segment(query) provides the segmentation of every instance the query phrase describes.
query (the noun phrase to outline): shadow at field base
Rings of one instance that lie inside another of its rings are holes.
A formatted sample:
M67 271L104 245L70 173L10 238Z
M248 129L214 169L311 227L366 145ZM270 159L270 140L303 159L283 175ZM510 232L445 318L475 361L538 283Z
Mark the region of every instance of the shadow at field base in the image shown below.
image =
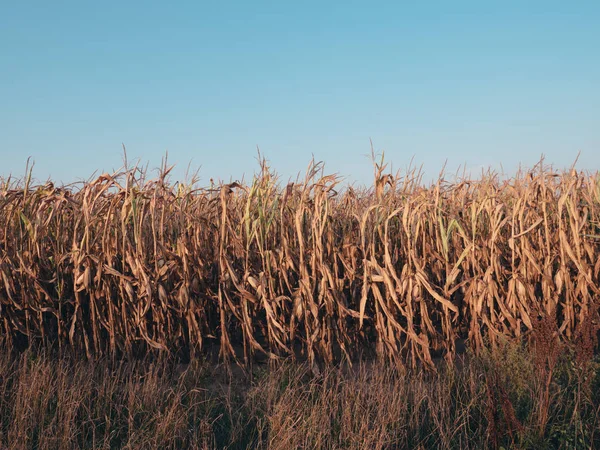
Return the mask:
M300 345L293 348L293 354L288 356L281 356L270 358L266 353L256 352L246 360L244 356L244 350L243 345L232 345L236 357L228 357L224 361L220 354L220 344L215 342L205 347L203 355L201 359L213 365L220 366L233 377L241 377L246 376L258 370L287 361L300 364L311 364L304 348ZM371 367L384 362L378 357L373 349L365 349L356 353L351 359L351 367ZM328 364L317 356L310 368L314 375L319 375L330 367L350 366L341 351L336 351L334 363ZM455 355L450 361L458 367L463 367L469 358L467 339L460 338L455 340ZM449 362L442 351L432 351L432 360L437 370ZM429 370L422 361L418 360L413 370ZM180 360L179 367L182 372L189 366L190 360L185 361ZM411 369L410 362L404 361L404 368Z

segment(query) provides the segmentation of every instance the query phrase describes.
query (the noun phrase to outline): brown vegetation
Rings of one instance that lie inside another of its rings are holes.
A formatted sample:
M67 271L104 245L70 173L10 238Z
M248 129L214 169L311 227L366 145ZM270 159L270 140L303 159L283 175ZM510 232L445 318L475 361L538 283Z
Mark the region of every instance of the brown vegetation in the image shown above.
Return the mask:
M533 355L520 345L505 343L479 357L471 356L462 364L453 366L441 364L437 372L407 369L399 370L388 364L375 362L331 367L316 376L307 364L284 362L258 366L245 373L234 365L217 365L197 360L183 367L170 360L111 361L104 359L89 361L75 357L62 357L29 350L15 357L0 350L0 448L20 449L123 448L127 449L170 448L210 449L438 449L577 449L600 448L600 366L597 361L588 363L589 384L581 381L575 355L562 351L546 389L547 377L535 365Z
M28 179L18 186L5 179L0 190L0 337L5 345L21 347L35 342L86 354L89 358L168 353L193 357L217 347L223 360L249 361L259 355L272 359L293 355L307 358L313 366L338 360L353 361L358 354L372 352L397 366L423 364L433 367L436 355L453 359L460 338L478 353L503 338L521 338L533 332L539 319L554 321L556 339L565 343L594 333L600 293L600 266L598 232L600 217L600 177L573 171L557 173L540 165L507 181L490 172L477 179L448 183L442 178L425 188L417 172L409 171L404 177L386 174L383 162L376 164L373 189L339 188L340 178L323 174L321 164L310 164L304 180L281 187L263 160L260 172L249 185L233 183L205 189L166 182L170 168L163 167L158 178L150 181L136 168L98 178L77 188L57 188L50 183L34 187Z

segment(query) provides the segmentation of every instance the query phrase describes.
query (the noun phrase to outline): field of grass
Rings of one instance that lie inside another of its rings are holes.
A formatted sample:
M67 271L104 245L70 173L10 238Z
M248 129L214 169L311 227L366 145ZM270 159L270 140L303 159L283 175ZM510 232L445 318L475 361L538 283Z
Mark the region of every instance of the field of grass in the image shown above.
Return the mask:
M88 361L28 350L17 356L1 352L0 362L0 448L21 449L121 448L134 449L224 448L235 449L462 449L577 449L600 448L600 365L597 360L581 360L571 348L563 347L547 362L546 355L518 345L505 343L479 356L472 355L454 365L440 364L437 372L408 369L404 371L382 362L361 362L352 366L333 366L315 376L307 363L285 361L255 366L243 372L236 365L217 365L196 360L184 366L167 360L112 361L105 359Z
M325 174L321 164L310 164L303 179L284 184L262 160L259 173L248 183L230 183L201 188L195 182L170 184L166 164L154 180L136 166L69 188L0 178L0 343L6 350L0 382L3 415L0 446L17 442L41 448L183 446L193 443L209 448L230 443L277 448L467 448L550 445L563 441L568 448L588 448L597 438L594 357L600 320L600 175L569 170L557 172L540 164L509 179L488 171L478 179L439 180L426 186L417 170L397 175L387 173L383 161L375 164L372 188L342 187L339 177ZM203 382L209 363L244 372L243 381ZM517 370L504 360L507 347L518 356ZM456 363L465 343L469 362ZM45 398L40 389L48 379L53 386ZM211 390L224 387L230 390L223 397ZM243 385L238 399L230 389ZM79 425L68 431L66 424L74 419Z

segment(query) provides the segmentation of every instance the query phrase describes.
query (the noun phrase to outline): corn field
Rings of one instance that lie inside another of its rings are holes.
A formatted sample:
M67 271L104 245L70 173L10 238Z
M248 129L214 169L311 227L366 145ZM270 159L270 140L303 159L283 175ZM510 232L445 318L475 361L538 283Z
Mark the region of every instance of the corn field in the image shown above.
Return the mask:
M317 363L351 360L368 351L397 365L432 365L437 356L454 357L457 339L462 339L476 352L503 339L524 339L542 317L553 317L561 340L573 340L586 320L595 320L600 302L600 175L569 170L558 173L541 165L507 180L490 171L477 178L446 182L443 177L426 187L418 171L408 171L404 176L387 173L383 161L374 164L374 185L370 188L343 187L340 177L325 174L322 164L311 162L304 178L282 185L264 160L252 182L215 185L202 189L195 184L169 183L170 168L164 165L154 180L137 166L72 187L55 187L50 183L33 186L30 177L20 181L0 180L0 338L2 345L19 346L37 343L84 354L89 358L168 353L199 357L216 348L222 359L248 363L257 357L275 359L293 355Z

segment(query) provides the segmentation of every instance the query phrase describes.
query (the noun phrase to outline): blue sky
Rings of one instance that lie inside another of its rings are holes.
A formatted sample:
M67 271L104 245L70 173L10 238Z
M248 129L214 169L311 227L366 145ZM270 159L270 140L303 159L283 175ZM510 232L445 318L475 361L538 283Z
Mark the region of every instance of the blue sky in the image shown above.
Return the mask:
M580 151L579 168L600 170L600 2L531 1L363 2L110 2L11 2L0 0L0 175L23 175L28 155L36 161L35 178L69 182L121 166L123 142L130 157L157 168L166 150L176 167L175 178L182 177L189 163L200 170L201 182L247 178L257 169L257 145L285 180L304 170L312 156L326 162L326 169L361 183L371 183L370 138L396 170L407 166L412 158L434 176L447 160L449 171L463 165L476 172L480 167L503 167L509 174L520 163L530 167L545 153L546 161L558 167L569 166Z

